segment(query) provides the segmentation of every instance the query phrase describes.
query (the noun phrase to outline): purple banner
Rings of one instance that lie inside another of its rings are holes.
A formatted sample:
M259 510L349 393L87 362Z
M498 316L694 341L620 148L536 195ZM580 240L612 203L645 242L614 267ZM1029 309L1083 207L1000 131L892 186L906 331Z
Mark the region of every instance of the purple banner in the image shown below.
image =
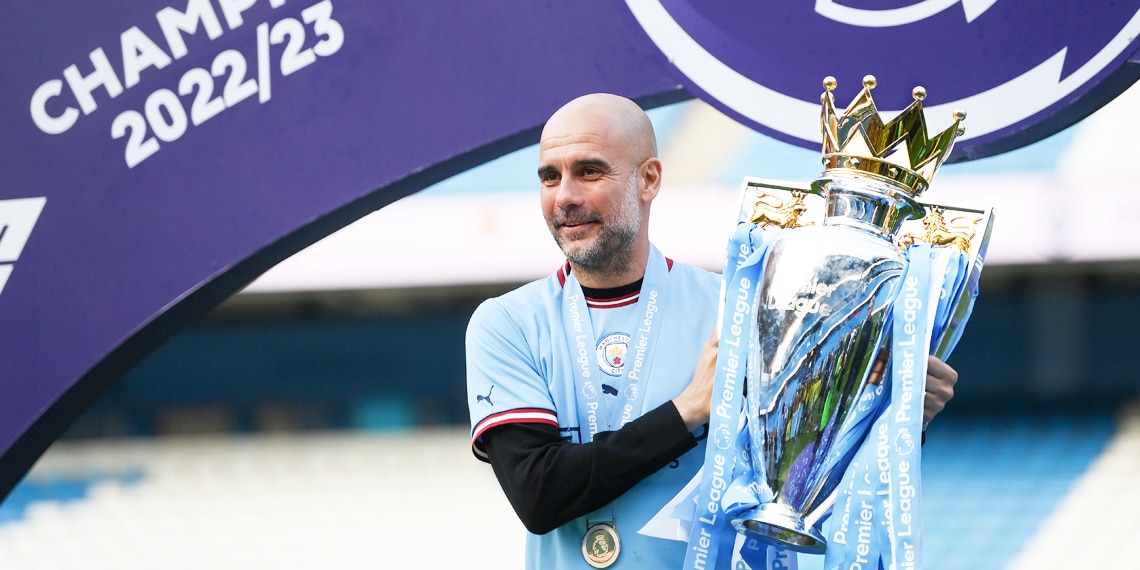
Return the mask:
M45 0L4 6L0 37L0 141L0 494L5 495L49 444L131 366L185 324L200 316L274 264L359 217L437 181L536 141L539 127L553 110L576 95L596 91L618 92L652 107L698 94L740 119L745 115L673 66L639 15L640 2L436 2L337 0L97 0L82 3ZM798 26L814 25L815 18L793 5L760 15L742 1L700 10L678 0L655 5L708 25L685 28L748 77L775 78L772 87L808 102L818 101L822 74L835 74L854 89L862 73L875 73L908 93L911 81L925 81L933 96L962 97L967 86L1007 83L1039 54L1064 47L1086 59L1136 17L1135 2L1109 2L1053 15L1073 24L1064 37L1022 32L1003 41L1032 43L996 71L988 66L993 47L965 54L979 62L943 57L932 63L920 53L944 54L949 48L929 40L908 59L921 67L893 77L884 63L848 59L846 40L805 34ZM1014 123L1020 138L1001 131L958 145L1024 145L1084 116L1131 83L1123 49L1069 95ZM890 36L873 50L897 61L900 39ZM797 138L768 125L781 117L748 122L789 141ZM1040 9L1022 4L1040 30L1051 30ZM984 17L1005 10L1006 2L992 2ZM818 129L815 115L805 129Z
M779 2L660 0L626 0L639 25L652 37L687 88L734 118L780 139L811 148L818 148L818 107L822 78L829 75L838 78L837 102L845 106L860 89L863 75L874 74L882 87L874 96L882 111L900 110L910 103L911 87L924 86L929 95L924 104L931 127L940 130L950 124L954 108L967 110L966 134L958 140L952 160L959 161L991 155L1029 144L1069 126L1110 100L1138 78L1140 66L1126 64L1135 59L1140 33L1140 0L1105 1L1094 4L1071 2L1031 2L1011 0L815 0L811 2Z

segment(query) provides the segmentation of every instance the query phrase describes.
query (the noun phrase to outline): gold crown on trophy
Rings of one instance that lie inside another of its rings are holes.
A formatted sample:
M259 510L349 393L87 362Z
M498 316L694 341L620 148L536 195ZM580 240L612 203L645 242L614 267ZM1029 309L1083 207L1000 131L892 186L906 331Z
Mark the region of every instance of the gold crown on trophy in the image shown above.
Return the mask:
M929 139L922 104L927 94L923 86L915 87L912 94L915 101L887 124L882 121L870 92L878 85L875 76L868 75L863 78L863 89L841 115L836 114L833 91L837 85L836 78L829 76L822 82L826 90L821 96L822 109L821 124L824 137L822 151L825 174L830 171L853 170L860 174L881 177L892 181L913 197L926 190L936 171L949 155L956 138L964 133L961 123L966 117L965 111L958 109L953 112L954 122L949 128Z

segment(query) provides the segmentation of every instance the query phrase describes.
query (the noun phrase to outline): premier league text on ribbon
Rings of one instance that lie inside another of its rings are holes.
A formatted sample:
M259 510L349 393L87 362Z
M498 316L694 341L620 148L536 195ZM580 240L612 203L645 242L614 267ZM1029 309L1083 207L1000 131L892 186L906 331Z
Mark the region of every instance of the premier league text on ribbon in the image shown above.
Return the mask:
M322 0L302 10L299 19L289 17L258 24L255 38L250 38L253 57L247 57L247 50L227 49L217 54L209 68L193 68L183 74L177 84L158 87L147 97L142 112L133 109L122 111L111 121L110 134L113 140L126 138L124 159L127 166L133 168L160 150L164 143L172 143L185 135L190 126L198 126L256 94L259 103L267 103L272 97L273 64L271 46L284 45L276 62L279 73L286 77L340 50L345 38L343 28L332 16L332 0ZM200 28L211 41L245 24L244 14L256 4L257 0L219 0L221 19L209 0L189 0L184 10L167 7L157 11L155 18L166 50L136 24L120 34L121 62L118 73L102 47L96 47L88 56L91 71L85 74L76 63L63 69L62 78L48 79L36 89L30 99L30 117L42 132L53 135L63 134L73 127L82 115L87 117L97 110L96 90L101 88L110 100L141 83L145 70L162 69L190 53L184 35L197 35ZM287 0L267 0L272 9L282 8ZM64 96L65 83L74 100L68 102ZM310 36L317 39L310 46Z
M725 373L724 380L724 387L720 395L720 400L716 406L716 415L726 420L733 420L735 417L733 405L740 365L744 361L742 356L732 348L739 349L744 331L743 326L750 313L749 306L753 283L746 277L742 276L737 283L736 299L729 329L730 335L720 340L730 347L727 351L727 359L722 369Z
M719 397L710 425L711 440L704 465L705 475L700 496L703 503L698 505L698 517L690 543L693 552L686 558L686 567L698 570L706 568L710 559L715 561L717 556L717 544L713 531L724 525L718 520L723 496L729 485L729 468L734 463L730 454L734 452L731 433L735 431L739 415L739 369L745 360L741 352L742 340L752 329L744 327L751 321L754 282L747 271L738 271L732 279L733 289L731 295L733 311L722 325L718 362L725 362L718 372L714 387ZM746 266L753 249L744 241L738 243L736 269L740 270ZM725 434L718 438L716 434Z
M914 414L921 414L921 407L915 409L915 380L925 376L925 368L919 358L925 359L928 344L927 307L922 297L923 293L929 294L929 284L912 274L904 279L901 303L903 309L900 323L894 327L895 341L892 348L899 353L893 356L894 368L892 381L897 383L898 400L892 402L896 452L905 457L895 457L892 482L891 455L887 424L881 424L878 429L877 454L884 497L883 511L890 514L886 517L889 535L901 549L894 552L903 559L895 561L902 568L913 568L917 555L917 537L914 527L915 503L918 493L912 479L912 463L907 457L917 444L909 428L919 423ZM914 263L912 267L921 267L926 273L926 258L920 263ZM927 252L924 247L916 250L920 254ZM893 488L888 492L887 485Z
M868 489L871 483L869 472L864 472L863 488L855 489L853 483L848 486L846 499L843 508L843 513L838 522L838 528L832 533L832 543L840 545L848 545L847 536L852 525L856 526L856 547L857 557L850 570L861 570L861 566L855 565L870 562L867 558L870 552L870 546L873 528L872 523L874 512L874 505L869 501L874 498ZM851 514L854 495L858 495L860 500L858 508L858 518L852 520Z
M915 360L917 356L915 351L917 330L916 320L919 312L923 305L918 288L918 279L912 275L905 278L902 292L904 310L902 315L905 337L898 339L896 346L901 347L910 347L902 349L901 360L901 366L895 377L902 380L902 397L900 402L894 403L899 406L895 412L895 418L897 422L906 422L911 421L910 414L914 413L913 409L915 374ZM925 347L918 347L923 349L922 356L925 357Z

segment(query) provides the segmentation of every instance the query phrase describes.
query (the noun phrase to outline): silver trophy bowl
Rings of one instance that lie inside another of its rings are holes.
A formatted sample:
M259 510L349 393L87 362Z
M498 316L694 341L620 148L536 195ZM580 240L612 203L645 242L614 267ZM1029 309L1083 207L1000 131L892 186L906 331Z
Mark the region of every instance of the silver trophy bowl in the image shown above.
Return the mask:
M922 206L894 186L859 174L838 173L818 181L828 207L822 225L801 227L780 233L769 246L757 305L756 336L747 367L748 441L758 496L773 498L731 521L737 532L776 546L800 552L823 553L827 543L817 524L831 508L833 494L854 454L864 440L878 409L877 386L869 383L872 367L884 342L889 308L900 290L906 261L895 244L895 234L904 220L922 216Z

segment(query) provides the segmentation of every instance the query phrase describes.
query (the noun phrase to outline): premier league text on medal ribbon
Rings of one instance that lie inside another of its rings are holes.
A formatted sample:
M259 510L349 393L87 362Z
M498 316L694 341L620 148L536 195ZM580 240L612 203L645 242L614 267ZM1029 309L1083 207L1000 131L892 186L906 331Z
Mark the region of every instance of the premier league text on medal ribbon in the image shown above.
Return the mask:
M571 328L575 334L575 344L576 352L575 361L579 366L579 374L586 383L583 387L587 390L593 390L592 384L589 380L592 366L589 357L589 346L586 341L589 335L585 334L580 307L581 296L577 294L568 294L567 299L571 321ZM590 439L600 431L598 420L598 404L596 400L591 399L586 402L587 414L587 429Z
M573 294L568 297L572 330L576 333L575 337L577 352L575 360L580 366L580 372L584 379L591 377L591 367L588 355L588 346L586 342L587 335L584 333L579 304L580 298L577 294Z
M647 305L646 305L644 318L641 325L638 329L640 335L635 349L634 356L633 365L628 374L628 378L633 379L640 379L641 370L645 363L646 355L649 345L649 334L652 330L653 320L659 309L657 302L658 295L657 291L649 291Z
M333 17L333 0L323 0L301 10L300 19L288 17L258 24L251 46L245 50L227 49L217 54L209 68L193 68L183 74L177 83L177 93L167 86L155 89L145 100L143 112L131 109L120 113L111 121L110 134L113 140L126 138L124 157L127 166L133 168L160 150L164 143L173 143L185 134L190 126L197 126L256 94L260 103L267 103L272 97L271 85L274 73L271 46L284 44L276 67L284 78L341 49L345 38L343 28ZM169 7L159 10L155 16L166 50L137 26L132 26L119 35L122 57L121 76L112 65L102 47L97 47L88 55L91 71L84 75L77 63L62 70L63 79L56 78L45 81L32 94L29 107L32 120L42 132L53 135L65 133L83 116L92 115L99 107L95 93L100 86L110 100L139 84L148 68L162 69L190 53L183 34L195 35L200 27L211 41L225 33L222 22L233 32L244 24L243 14L256 4L258 0L219 0L221 19L209 0L188 0L184 11ZM246 78L249 68L246 50L253 48L253 77ZM65 83L79 108L72 107L63 97ZM285 5L286 0L267 0L271 7L277 9ZM221 83L220 95L215 96L215 78ZM189 113L183 100L189 97ZM311 36L317 40L309 46Z
M627 375L628 380L636 381L641 379L640 375L647 360L647 353L651 343L650 334L653 329L653 321L659 310L658 301L658 291L650 290L647 294L647 299L643 321L638 330L638 340L634 352L634 358L632 366ZM633 420L634 403L628 398L624 405L621 426Z

